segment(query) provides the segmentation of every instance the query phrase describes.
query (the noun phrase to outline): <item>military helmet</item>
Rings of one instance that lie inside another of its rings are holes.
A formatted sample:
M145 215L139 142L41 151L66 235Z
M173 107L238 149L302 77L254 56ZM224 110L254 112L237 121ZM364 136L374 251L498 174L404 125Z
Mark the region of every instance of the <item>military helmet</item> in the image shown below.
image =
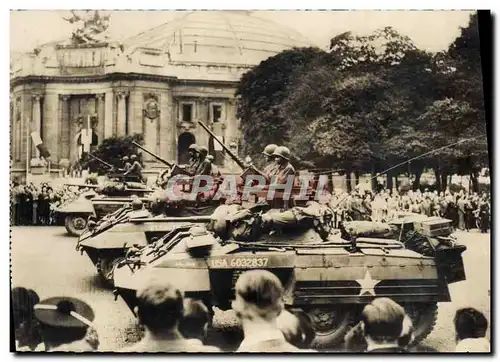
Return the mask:
M208 148L204 146L199 146L198 151L201 155L201 153L208 154Z
M133 154L130 156L131 161L132 160L133 160L137 159L137 155Z
M123 156L122 158L122 162L123 160L124 162L129 160L129 157L127 156Z
M287 147L283 146L278 146L273 153L273 156L277 156L284 159L288 161L290 159L291 153L289 149Z
M139 210L143 208L143 203L141 199L137 198L132 201L132 206L133 210Z
M212 162L214 161L214 156L213 156L209 154L209 156L208 154L206 158L208 158L206 159Z
M274 152L278 146L275 144L268 144L264 149L262 153L267 156L272 156Z
M199 152L199 146L196 144L194 143L190 145L188 149L189 151L198 152Z

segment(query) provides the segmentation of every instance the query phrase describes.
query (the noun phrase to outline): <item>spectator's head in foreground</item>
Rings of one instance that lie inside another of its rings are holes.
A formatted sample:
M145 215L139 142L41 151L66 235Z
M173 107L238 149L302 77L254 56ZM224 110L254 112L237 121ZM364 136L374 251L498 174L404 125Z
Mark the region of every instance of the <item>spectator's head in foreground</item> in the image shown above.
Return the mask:
M278 316L277 323L278 327L283 334L287 342L300 349L308 349L315 337L315 331L309 317L303 311L297 311L293 313L286 310L285 310Z
M137 310L137 315L140 323L152 334L159 334L163 332L173 331L177 331L179 322L183 316L184 309L183 304L183 293L177 288L168 282L157 280L152 280L143 288L137 291L137 297L138 301Z
M91 307L84 302L78 299L66 297L54 297L43 300L35 306L35 315L40 324L42 338L47 350L52 350L63 345L67 345L84 340L87 335L88 330L93 328L92 323L94 319L94 313ZM82 349L87 350L95 349L88 345Z
M34 310L35 305L39 303L39 296L35 291L21 287L15 287L11 293L15 339L18 343L19 347L27 346L31 349L34 350L41 341L38 322L35 317Z
M484 338L486 335L488 324L486 317L479 311L473 308L464 308L458 310L455 315L454 322L456 333L456 337L457 341L468 339Z
M202 341L206 338L206 336L210 320L210 314L208 309L202 301L189 298L184 299L184 315L179 325L179 330L184 337L188 339L198 339Z
M412 324L411 320L406 314L404 308L389 298L377 298L363 309L361 320L365 339L368 345L368 349L376 348L377 345L391 345L405 347L411 342L412 328Z
M284 307L283 296L284 292L283 287L280 281L273 273L263 270L253 270L242 273L236 284L235 289L236 298L233 303L233 308L238 316L243 322L248 321L256 321L275 322L277 317L280 315Z

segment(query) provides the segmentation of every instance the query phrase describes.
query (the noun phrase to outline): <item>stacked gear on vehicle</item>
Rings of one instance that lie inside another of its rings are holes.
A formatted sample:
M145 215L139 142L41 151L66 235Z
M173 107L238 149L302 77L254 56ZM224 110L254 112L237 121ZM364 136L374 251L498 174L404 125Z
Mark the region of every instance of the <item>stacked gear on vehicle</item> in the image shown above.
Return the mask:
M125 196L129 195L131 190L143 190L147 188L145 184L137 182L128 182L112 181L108 181L103 184L98 186L95 191L101 195L110 196Z
M291 311L300 310L308 314L316 331L313 348L332 347L340 343L351 325L357 320L363 307L377 297L389 297L403 306L413 321L415 332L415 343L421 342L432 330L437 317L437 303L451 301L448 284L465 279L461 254L466 247L444 243L440 238L450 238L450 235L433 235L432 230L444 230L447 220L433 220L431 224L439 227L425 227L426 221L398 224L394 225L368 222L345 223L340 234L329 228L330 210L325 206L311 203L305 207L297 207L286 210L270 210L261 204L247 210L238 205L223 205L215 210L206 228L195 225L186 225L172 230L147 246L139 246L129 250L127 257L116 264L111 274L115 287L115 295L120 295L132 311L136 304L136 291L148 278L157 277L179 281L187 296L200 299L210 307L217 307L223 310L230 309L234 293L234 283L241 272L251 269L266 269L277 275L284 285L286 307ZM419 235L441 242L433 257L413 250L411 238L397 236L408 234L403 224ZM431 230L431 234L425 234L425 230ZM325 229L317 228L318 223Z

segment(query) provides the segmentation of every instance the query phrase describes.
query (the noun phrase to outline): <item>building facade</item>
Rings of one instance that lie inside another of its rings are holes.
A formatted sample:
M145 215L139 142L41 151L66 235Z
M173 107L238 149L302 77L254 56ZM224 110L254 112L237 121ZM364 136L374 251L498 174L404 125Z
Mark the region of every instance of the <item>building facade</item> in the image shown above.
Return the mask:
M11 65L11 152L13 173L26 171L27 160L38 155L30 137L31 131L39 131L41 137L51 154L50 160L56 169L62 160L74 162L80 157L82 145L88 142L95 147L108 137L142 134L147 148L164 158L181 164L187 162L187 151L190 144L195 143L207 146L217 157L217 163L222 164L224 159L218 148L196 121L202 121L210 126L215 134L227 145L238 143L237 101L235 97L235 89L240 76L270 56L293 47L311 46L310 42L294 31L247 14L234 12L191 12L176 20L121 41L75 44L71 41L47 44L17 58ZM155 160L144 153L145 166L155 166ZM81 137L92 128L92 138Z

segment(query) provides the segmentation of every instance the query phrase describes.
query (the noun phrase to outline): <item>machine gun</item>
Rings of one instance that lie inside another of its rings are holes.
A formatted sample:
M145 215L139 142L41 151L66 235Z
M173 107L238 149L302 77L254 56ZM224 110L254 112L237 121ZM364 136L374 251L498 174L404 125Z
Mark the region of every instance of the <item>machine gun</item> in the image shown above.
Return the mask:
M236 155L221 141L217 137L203 122L199 121L198 122L205 130L208 134L214 138L214 139L224 150L244 171L242 178L248 175L251 173L259 175L263 177L269 182L269 177L259 170L253 165L247 165Z
M93 159L104 165L104 166L108 168L109 172L108 173L108 178L110 179L117 180L123 182L129 178L127 178L121 173L125 170L116 167L95 156L90 153L87 154ZM133 181L136 181L136 179L132 178Z
M114 166L95 156L90 153L88 153L89 157L90 157L95 160L107 167L110 171L114 170L115 168Z
M189 176L194 176L186 170L180 167L176 164L168 161L156 154L134 141L132 143L137 147L152 156L159 161L168 167L168 169L162 172L160 176L160 179L164 179L163 178L167 173L169 178L178 174L183 174Z
M170 168L171 168L175 165L170 162L164 159L158 155L149 150L138 143L134 141L132 143L137 147L153 157Z

